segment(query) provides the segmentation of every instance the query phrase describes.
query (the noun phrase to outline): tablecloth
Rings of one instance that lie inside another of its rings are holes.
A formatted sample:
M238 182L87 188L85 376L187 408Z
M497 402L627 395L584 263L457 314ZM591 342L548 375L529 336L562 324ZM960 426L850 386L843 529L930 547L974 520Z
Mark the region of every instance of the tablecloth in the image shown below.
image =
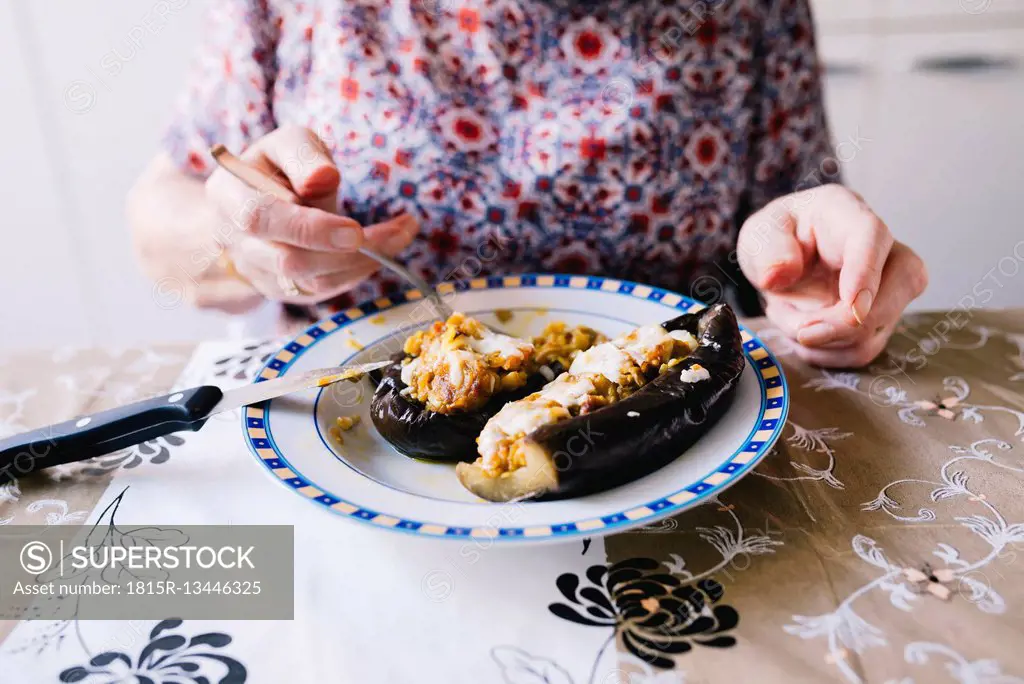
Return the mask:
M507 682L513 684L601 684L744 681L785 682L1024 682L1024 505L1024 311L957 310L905 316L883 357L858 372L815 369L800 363L785 339L762 320L748 321L781 359L794 398L788 424L778 446L752 474L704 506L649 526L603 539L527 548L489 548L410 538L331 518L274 483L256 466L242 441L237 414L219 417L198 433L185 433L0 486L0 524L69 524L116 514L124 524L171 520L180 524L290 524L296 526L295 620L283 622L181 621L33 621L0 625L0 682L164 681L149 646L166 635L183 636L170 661L202 663L169 682ZM123 349L67 349L9 354L0 361L0 436L198 383L236 384L248 381L275 347L275 341Z

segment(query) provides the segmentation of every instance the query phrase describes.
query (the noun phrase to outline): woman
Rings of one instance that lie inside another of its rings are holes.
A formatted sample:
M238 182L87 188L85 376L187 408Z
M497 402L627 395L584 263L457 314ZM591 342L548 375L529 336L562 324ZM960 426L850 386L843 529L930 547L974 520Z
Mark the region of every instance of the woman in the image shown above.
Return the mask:
M196 66L161 153L144 173L128 202L140 258L154 279L176 279L196 305L242 313L267 300L335 308L403 286L355 250L362 244L398 257L431 281L522 271L580 272L634 279L691 293L702 300L753 282L770 320L795 341L804 360L826 366L863 366L882 350L903 309L924 290L928 276L918 256L898 241L859 196L840 186L828 136L808 0L325 0L311 4L268 0L220 0L212 6ZM217 142L290 182L299 204L261 197L215 166L207 151Z

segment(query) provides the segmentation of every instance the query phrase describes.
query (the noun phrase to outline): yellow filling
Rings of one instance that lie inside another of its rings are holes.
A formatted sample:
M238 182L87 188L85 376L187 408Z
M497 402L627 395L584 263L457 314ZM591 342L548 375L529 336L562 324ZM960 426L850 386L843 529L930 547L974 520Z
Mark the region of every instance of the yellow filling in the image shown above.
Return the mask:
M533 339L536 352L536 362L540 365L549 365L556 362L560 363L564 368L568 368L579 352L590 348L594 345L608 340L606 336L588 327L582 326L570 328L563 322L557 321L548 324L539 336Z
M600 338L599 334L587 328L567 329L564 324L550 324L542 334L531 342L495 333L475 319L456 312L447 321L437 321L428 329L415 333L406 340L403 350L407 356L401 377L409 389L407 396L425 405L431 411L445 414L479 409L496 393L513 391L523 387L531 375L542 366L559 359L567 366L577 351L588 347Z
M354 416L343 416L336 418L335 425L328 429L329 435L340 445L344 444L344 440L341 433L348 431L360 423L360 416L356 415Z

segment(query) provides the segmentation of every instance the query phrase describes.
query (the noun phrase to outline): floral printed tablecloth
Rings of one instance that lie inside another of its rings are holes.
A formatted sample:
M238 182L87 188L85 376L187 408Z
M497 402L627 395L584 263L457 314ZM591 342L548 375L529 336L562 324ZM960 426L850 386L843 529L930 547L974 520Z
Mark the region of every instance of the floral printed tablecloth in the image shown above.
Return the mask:
M525 549L492 549L470 564L445 543L406 539L327 518L259 474L244 446L234 416L211 422L202 432L162 439L82 464L0 486L0 524L62 524L122 519L145 524L158 511L183 523L290 523L296 526L296 620L282 623L191 622L174 619L142 623L60 622L0 623L0 682L112 681L237 682L324 681L507 682L511 684L603 684L742 681L787 682L1024 682L1024 472L1024 310L915 314L905 318L884 356L860 372L825 371L800 364L782 337L759 320L750 322L782 360L794 398L784 438L756 471L710 504L657 524L601 540ZM228 385L248 381L275 345L267 342L122 349L69 349L8 355L0 361L0 436L204 381ZM323 566L325 540L336 557Z

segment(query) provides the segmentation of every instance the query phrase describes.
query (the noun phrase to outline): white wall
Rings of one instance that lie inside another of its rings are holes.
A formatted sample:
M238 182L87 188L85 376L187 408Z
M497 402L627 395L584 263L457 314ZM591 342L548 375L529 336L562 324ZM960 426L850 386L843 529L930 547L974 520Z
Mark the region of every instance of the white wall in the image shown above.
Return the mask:
M200 0L177 0L163 5L176 7L161 20L152 13L157 2L48 0L44 2L0 0L0 103L0 130L5 132L0 150L0 173L4 174L3 242L0 251L0 291L2 295L0 347L71 344L131 344L141 340L172 340L225 335L225 320L153 299L152 287L134 264L123 215L123 201L126 191L155 150L170 105L182 81L188 53L197 36L203 8Z
M859 150L849 145L842 156L853 158L845 165L848 183L861 192L897 236L917 249L929 266L932 283L916 308L951 307L973 294L976 303L996 307L1024 306L1024 216L1020 199L1024 169L1024 0L816 0L820 50L825 64L843 69L827 79L827 104L836 141L859 140ZM1008 63L1003 67L962 70L926 68L927 61L953 57L977 57Z
M125 0L0 0L0 129L7 134L0 148L0 168L4 174L3 239L0 255L0 347L176 340L225 335L226 320L154 300L152 287L134 266L122 214L124 193L155 149L169 106L178 89L201 22L202 0L174 0L164 19L153 13L162 3ZM848 180L869 199L901 238L919 249L931 266L933 286L919 304L928 307L952 306L1001 263L1008 273L1010 249L1023 237L1018 185L1024 177L1024 0L817 0L823 54L830 63L856 68L860 72L828 79L828 103L837 141L859 139L863 143L848 164ZM918 71L912 67L922 56L965 54L1018 55L1019 68L954 75ZM991 306L1024 305L1024 274L1009 279L995 271Z

